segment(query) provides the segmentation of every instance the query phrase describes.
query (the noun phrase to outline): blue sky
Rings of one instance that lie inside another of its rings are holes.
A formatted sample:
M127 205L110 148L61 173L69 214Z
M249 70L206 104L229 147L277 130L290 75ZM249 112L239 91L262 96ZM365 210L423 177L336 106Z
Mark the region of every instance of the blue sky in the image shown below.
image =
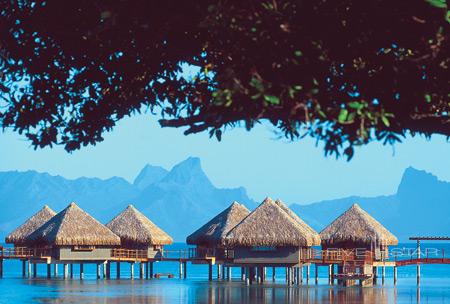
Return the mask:
M450 180L450 145L442 136L435 136L430 141L419 137L407 139L404 143L391 147L376 143L357 149L355 157L349 162L344 159L337 160L333 157L324 157L323 150L310 139L294 142L283 140L277 140L272 128L266 125L260 125L251 132L238 128L225 132L221 143L209 138L207 133L188 136L184 136L181 129L159 128L156 117L149 115L141 115L125 119L111 132L105 135L105 141L94 147L90 147L68 154L60 147L35 151L23 137L9 131L0 134L0 171L13 170L23 171L31 169L72 178L83 176L106 178L113 176L122 176L131 182L145 164L160 165L168 169L189 156L201 157L203 169L217 187L228 187L245 186L253 199L260 201L266 196L281 198L289 203L305 203L354 195L371 196L394 193L405 168L411 166L431 172L444 180Z

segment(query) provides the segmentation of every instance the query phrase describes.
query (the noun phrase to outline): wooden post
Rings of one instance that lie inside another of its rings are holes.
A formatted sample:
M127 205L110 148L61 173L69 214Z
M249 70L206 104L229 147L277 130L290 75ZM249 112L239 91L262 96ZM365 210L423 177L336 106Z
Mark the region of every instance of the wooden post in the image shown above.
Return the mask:
M73 263L70 263L70 278L73 279L74 275L73 267Z
M303 264L300 264L299 273L299 284L303 284ZM309 271L309 265L306 269L307 273L307 279L309 275L309 273L308 275Z
M228 268L224 265L221 266L222 270L222 280L225 280L226 278L226 268Z
M417 240L417 257L418 261L417 266L417 285L420 285L420 261L421 257L420 250L420 240Z
M184 274L183 278L186 279L187 279L187 261L184 261L183 264L183 276Z
M28 274L27 272L28 278L31 278L32 272L32 265L31 260L28 260Z
M179 266L179 278L181 279L183 276L183 265L181 260L180 259Z
M80 275L79 273L80 277L80 280L83 280L84 278L84 264L82 263L80 263Z
M3 278L3 259L0 259L0 278Z
M208 280L211 281L212 281L213 274L212 267L212 263L210 260L208 263Z
M285 267L285 269L286 275L285 273L286 279L285 277L286 282L289 282L289 268L287 267Z
M51 278L51 264L47 264L47 277L48 279Z
M276 280L276 267L272 267L272 281L275 282Z
M250 272L249 267L245 267L245 279L246 285L249 285L250 283Z
M397 282L397 266L394 266L393 270L394 282L394 286Z
M22 260L22 277L25 278L26 276L26 260Z
M37 264L35 263L33 263L33 278L36 278L37 276Z
M216 269L217 267L217 279L221 279L221 264L217 264Z
M96 275L97 279L100 279L101 277L101 265L102 264L98 263L96 265Z
M245 268L243 267L241 267L241 279L242 281L246 281L246 277Z
M332 277L332 264L331 264L329 265L328 266L328 277L329 285L333 284L331 283Z
M115 263L117 264L116 267L116 278L119 279L120 279L120 274L121 276L120 272L120 268L121 264L120 262Z
M231 273L231 268L229 265L227 268L227 280L230 281L231 281L232 271Z
M287 269L287 281L288 285L291 285L292 281L292 268L290 267L285 268Z
M106 278L108 281L111 277L111 262L107 261L106 262Z
M319 265L315 264L315 284L318 284L318 266Z
M154 272L153 262L150 262L150 278L153 278L154 274L153 276Z
M64 263L66 264L63 264L63 278L66 279L67 279L68 275L68 264Z
M103 279L106 279L107 277L107 267L108 261L104 261L103 264L102 269Z
M377 283L378 275L378 267L374 266L372 271L373 273L373 283L375 284Z
M385 266L382 266L382 283L384 286L385 280Z
M130 276L131 280L134 280L134 264L136 263L132 262L130 264Z
M139 274L139 278L142 279L144 278L144 270L145 272L144 267L145 265L141 260L140 265Z
M54 277L57 278L58 276L58 264L55 263L54 266Z
M310 264L307 264L306 267L306 279L308 285L310 278Z
M145 277L147 281L149 278L149 264L151 263L147 262L145 264L146 272Z
M331 266L331 274L330 281L331 285L334 285L334 278L335 272L335 268L334 264L329 265Z

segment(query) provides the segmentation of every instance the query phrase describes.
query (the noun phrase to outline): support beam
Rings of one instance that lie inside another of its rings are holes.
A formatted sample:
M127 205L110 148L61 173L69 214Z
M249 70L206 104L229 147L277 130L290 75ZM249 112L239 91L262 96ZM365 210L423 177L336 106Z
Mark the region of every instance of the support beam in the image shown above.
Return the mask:
M111 262L107 261L106 262L106 278L107 280L111 279Z
M385 266L382 266L382 285L384 285L385 281Z
M245 267L245 279L246 285L250 285L250 271L249 267Z
M395 286L397 282L397 266L394 266L393 270L394 284Z
M51 264L47 264L47 278L50 279L51 277Z
M28 260L28 272L27 274L28 278L31 278L32 274L32 265L31 260Z
M246 275L245 268L243 267L241 267L241 279L242 281L246 281Z
M141 279L145 278L144 277L145 267L144 269L145 264L142 262L140 262L139 274L139 278Z
M272 267L272 281L275 282L276 280L276 267Z
M373 283L375 284L377 283L378 275L378 267L374 266L372 271L373 273Z
M70 278L73 279L74 275L73 263L70 263Z
M146 267L145 265L146 269L146 274L145 276L147 281L150 277L149 276L149 274L150 270L149 272L149 267L150 263L148 262L145 263Z
M33 278L36 278L37 276L37 264L35 263L33 263Z
M332 271L332 267L333 267L331 263L329 266L328 264L328 279L329 285L332 285L332 274L333 276Z
M183 264L183 278L186 279L187 279L187 261L184 261Z
M222 280L225 280L226 278L226 268L228 268L224 265L221 266L222 270L222 274L221 272L222 278Z
M68 278L68 264L63 264L63 278L66 279Z
M3 259L0 259L0 278L3 278L3 265L4 267L3 263Z
M80 263L80 272L79 277L80 275L80 280L83 280L84 278L84 264L82 263Z
M134 272L134 267L135 263L133 262L131 262L130 265L130 276L131 280L134 280L135 273Z
M319 268L317 264L315 264L315 284L318 284L318 276Z
M150 273L150 278L153 278L154 274L154 265L153 263L155 262L150 262L150 269L149 267Z
M306 279L308 285L310 278L310 264L309 264L307 265L306 266Z
M231 281L232 271L232 269L229 265L227 268L227 280L230 281Z
M26 260L22 260L22 277L25 278L26 276Z
M96 265L96 278L99 279L101 278L101 265L102 264L98 263Z
M120 279L120 274L121 276L120 269L121 263L119 262L117 262L116 265L116 278L119 279Z
M104 261L102 265L102 271L103 279L106 279L107 277L107 267L108 261Z
M211 281L212 281L213 273L212 269L212 265L211 261L209 261L208 266L208 280Z
M55 263L54 266L54 277L57 278L58 276L58 264Z
M221 279L221 266L222 268L221 264L217 264L216 269L217 267L217 279Z
M179 266L179 278L181 279L183 276L183 264L181 260L180 259Z

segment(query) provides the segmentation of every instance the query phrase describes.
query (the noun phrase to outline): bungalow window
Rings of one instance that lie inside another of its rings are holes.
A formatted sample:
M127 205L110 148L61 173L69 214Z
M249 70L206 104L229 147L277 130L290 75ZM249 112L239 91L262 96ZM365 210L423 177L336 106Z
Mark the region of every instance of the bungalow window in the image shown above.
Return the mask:
M72 247L72 251L93 251L95 248L95 246L83 246L77 245Z
M252 251L276 251L276 247L270 246L253 246L252 249Z

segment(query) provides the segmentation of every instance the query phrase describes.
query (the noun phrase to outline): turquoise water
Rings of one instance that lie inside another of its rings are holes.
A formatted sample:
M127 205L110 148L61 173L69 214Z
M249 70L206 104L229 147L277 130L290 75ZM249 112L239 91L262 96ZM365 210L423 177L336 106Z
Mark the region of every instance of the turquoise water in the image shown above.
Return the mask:
M276 283L268 282L261 285L256 284L248 286L239 281L240 269L233 269L233 282L221 281L207 282L207 265L188 265L188 279L178 279L179 264L172 262L155 263L154 273L174 273L175 279L154 279L148 280L130 279L130 268L128 264L123 263L121 269L121 280L95 280L95 265L85 265L85 278L82 282L78 278L78 266L74 267L75 274L74 279L65 280L61 279L62 267L59 268L59 278L46 279L46 265L38 265L38 279L21 279L21 263L17 261L4 261L4 278L0 280L0 303L168 303L284 303L289 301L309 303L450 303L450 265L422 265L422 278L420 288L416 285L416 266L399 267L397 285L393 286L392 271L388 267L386 271L386 279L383 286L380 278L377 286L365 288L355 287L345 288L328 285L327 267L320 267L318 286L314 281L314 267L311 267L311 280L307 283L304 278L304 285L287 287L284 281L285 275L283 269L278 269ZM421 248L444 248L442 244L423 244ZM415 244L400 244L399 248L413 248ZM184 248L184 244L175 244L170 249ZM115 277L115 264L110 273ZM138 276L138 265L135 265L135 275ZM271 279L271 271L269 267L267 277ZM214 278L218 277L214 266ZM450 246L446 247L450 254Z

